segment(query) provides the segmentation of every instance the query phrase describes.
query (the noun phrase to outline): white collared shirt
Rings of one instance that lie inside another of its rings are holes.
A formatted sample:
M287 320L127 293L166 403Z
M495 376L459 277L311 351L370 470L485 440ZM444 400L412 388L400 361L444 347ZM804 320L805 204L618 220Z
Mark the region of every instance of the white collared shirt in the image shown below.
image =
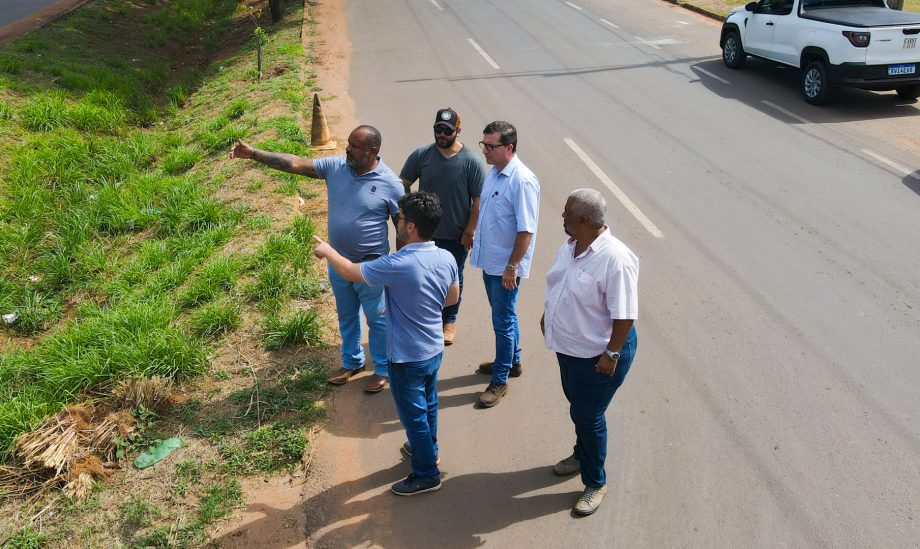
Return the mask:
M638 319L638 284L639 262L635 254L606 228L579 257L574 257L575 239L571 237L561 246L547 275L544 302L545 345L550 350L578 358L589 358L601 355L609 343L613 319Z

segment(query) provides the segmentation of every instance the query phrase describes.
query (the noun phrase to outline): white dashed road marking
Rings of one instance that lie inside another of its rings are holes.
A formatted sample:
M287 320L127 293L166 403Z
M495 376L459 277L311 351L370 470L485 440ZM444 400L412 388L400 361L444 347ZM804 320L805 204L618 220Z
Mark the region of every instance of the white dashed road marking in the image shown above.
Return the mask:
M563 140L592 172L613 194L620 202L644 227L655 238L664 238L663 234L654 224L626 195L599 167L571 138L564 138Z
M810 121L792 112L769 101L763 100L762 102L766 105L784 114L789 117L794 119L804 124L811 124Z
M613 28L619 28L618 25L615 24L603 18L598 19L603 23Z
M468 41L494 69L499 70L500 66L480 47L476 41L469 37Z
M916 180L920 180L920 175L918 175L911 170L872 151L867 149L861 149L861 152L888 166L906 176L908 176Z
M436 0L430 0L433 5L440 11L443 11L443 9L438 3Z
M634 38L640 42L651 47L655 49L661 49L660 46L659 46L640 37L636 36Z
M567 1L564 3L576 10L581 11L583 10L583 8L577 5Z

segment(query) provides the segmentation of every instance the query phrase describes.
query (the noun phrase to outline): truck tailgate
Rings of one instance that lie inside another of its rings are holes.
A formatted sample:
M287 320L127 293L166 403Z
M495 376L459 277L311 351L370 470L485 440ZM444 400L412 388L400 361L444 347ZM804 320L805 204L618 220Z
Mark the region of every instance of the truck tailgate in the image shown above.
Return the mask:
M920 24L914 27L879 27L870 29L871 37L866 54L866 63L871 65L899 63L920 63ZM915 67L916 71L920 67Z

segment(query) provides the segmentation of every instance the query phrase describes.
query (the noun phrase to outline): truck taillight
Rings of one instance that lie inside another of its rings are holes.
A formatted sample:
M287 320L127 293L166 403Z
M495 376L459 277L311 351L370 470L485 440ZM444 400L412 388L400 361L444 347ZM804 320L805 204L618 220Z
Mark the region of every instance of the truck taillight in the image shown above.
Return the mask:
M854 47L865 48L869 46L871 34L868 32L864 32L842 31L843 36L847 38Z

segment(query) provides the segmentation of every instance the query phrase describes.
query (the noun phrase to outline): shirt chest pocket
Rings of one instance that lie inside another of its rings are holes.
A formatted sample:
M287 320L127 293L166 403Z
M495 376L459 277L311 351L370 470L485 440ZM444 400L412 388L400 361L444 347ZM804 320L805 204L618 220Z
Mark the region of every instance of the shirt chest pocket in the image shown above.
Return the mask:
M583 270L577 269L570 277L570 287L573 293L580 297L590 297L594 292L596 285L594 277Z

